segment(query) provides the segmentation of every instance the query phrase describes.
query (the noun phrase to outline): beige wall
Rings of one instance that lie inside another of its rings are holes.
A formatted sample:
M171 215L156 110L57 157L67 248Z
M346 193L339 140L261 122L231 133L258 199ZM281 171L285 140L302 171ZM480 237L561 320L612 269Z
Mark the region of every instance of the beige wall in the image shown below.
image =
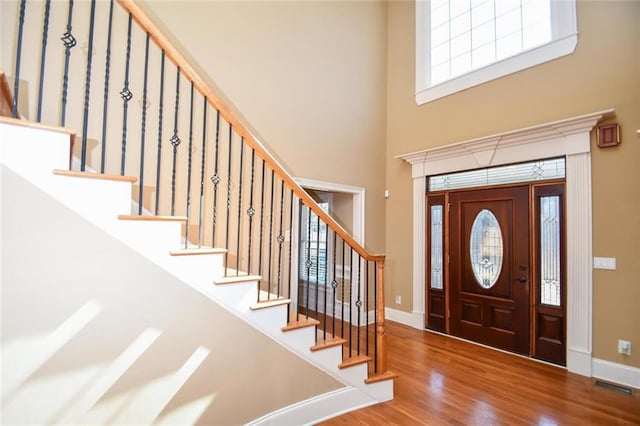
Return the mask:
M579 42L574 54L470 89L420 106L415 104L414 3L410 1L391 1L388 6L387 133L386 174L391 195L387 205L387 306L406 311L412 310L412 183L409 165L392 157L397 155L615 107L616 120L622 128L622 143L619 147L601 150L592 144L593 205L593 255L617 258L617 271L594 271L594 308L593 355L598 358L640 367L640 350L627 358L617 354L617 339L631 340L636 347L640 345L640 317L637 313L637 302L640 298L640 264L637 260L640 250L640 172L637 162L640 157L640 141L636 133L640 125L640 3L620 1L602 2L582 1L578 3ZM402 305L395 305L395 294L402 295Z
M367 2L325 1L293 2L179 2L143 2L144 7L198 63L200 67L222 91L294 176L366 188L366 242L369 249L375 252L383 251L385 244L384 221L385 62L386 3L378 1Z
M8 377L7 371L22 372L40 357L45 356L41 367L26 376L13 391L2 396L2 419L8 424L40 424L62 422L87 400L112 379L113 383L90 411L91 416L77 419L79 424L150 424L158 417L174 424L242 424L289 405L343 387L341 383L272 340L190 287L111 237L3 166L1 170L2 208L1 241L3 249L1 261L3 380ZM121 376L109 374L122 368L139 347L133 343L149 330L158 330L159 336ZM173 376L199 347L209 352L197 369L179 384ZM99 307L97 315L85 324L71 322L72 315L89 303ZM79 329L59 350L54 349L75 326ZM179 412L187 417L169 418Z

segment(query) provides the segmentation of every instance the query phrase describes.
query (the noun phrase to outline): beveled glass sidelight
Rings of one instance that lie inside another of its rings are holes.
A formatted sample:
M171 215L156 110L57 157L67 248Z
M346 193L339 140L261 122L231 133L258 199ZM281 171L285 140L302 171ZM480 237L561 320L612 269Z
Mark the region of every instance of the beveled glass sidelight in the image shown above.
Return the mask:
M431 216L431 264L431 274L430 287L436 289L443 289L443 209L443 205L433 205L430 210Z
M479 285L486 289L490 288L496 283L501 271L503 260L503 240L498 221L494 214L489 209L484 209L479 212L474 220L471 230L469 245L471 266L475 277Z

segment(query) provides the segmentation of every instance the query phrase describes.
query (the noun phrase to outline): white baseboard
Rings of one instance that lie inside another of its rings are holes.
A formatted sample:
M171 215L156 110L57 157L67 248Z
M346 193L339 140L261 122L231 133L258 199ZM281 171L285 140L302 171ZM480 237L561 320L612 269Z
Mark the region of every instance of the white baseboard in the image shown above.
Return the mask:
M314 424L319 422L351 411L378 403L379 402L360 389L353 387L345 387L280 409L246 424L251 426L258 425L305 425Z
M568 371L588 377L592 377L592 358L591 353L589 353L576 349L569 348L567 351L567 359L566 366Z
M595 358L594 357L592 362L593 366L592 373L594 377L614 383L632 387L640 390L640 368L637 368Z
M386 307L385 308L385 318L389 320L401 323L417 329L425 329L424 324L424 314L414 311L410 313Z

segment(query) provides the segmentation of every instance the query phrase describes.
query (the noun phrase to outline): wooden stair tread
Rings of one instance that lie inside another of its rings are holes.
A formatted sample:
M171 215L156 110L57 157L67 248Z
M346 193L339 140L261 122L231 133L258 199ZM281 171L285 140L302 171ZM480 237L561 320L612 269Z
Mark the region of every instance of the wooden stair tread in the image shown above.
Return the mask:
M314 346L310 347L310 351L316 351L336 346L340 346L348 342L347 340L339 337L331 336L328 333L326 339L321 339L319 338Z
M337 366L341 369L347 368L353 366L358 365L372 361L372 357L367 355L362 354L360 355L345 358L342 363Z
M187 249L175 250L170 252L170 256L183 256L198 255L219 254L223 254L227 253L227 249L217 248L189 248Z
M286 326L281 328L283 332L314 326L321 324L319 321L313 318L304 316L305 315L298 314L297 318L292 318Z
M135 183L138 179L136 177L107 174L89 172L62 170L57 169L52 171L54 175L82 178L102 180L118 181L125 182Z
M279 299L274 299L261 301L251 306L250 307L251 310L258 310L287 304L291 303L291 299L283 298L277 298Z
M18 118L0 116L0 122L21 126L47 130L59 133L64 133L69 135L72 141L75 139L76 134L75 130L63 127L48 125L31 121Z
M148 221L171 222L186 222L188 218L180 216L153 216L131 215L118 215L118 220L139 221Z
M370 375L366 380L365 378L365 383L368 384L374 383L382 381L394 379L395 378L399 375L390 371L385 371L387 372L376 374Z
M240 283L254 281L259 281L263 278L259 275L239 275L237 276L224 277L214 281L214 284L220 285L227 284Z

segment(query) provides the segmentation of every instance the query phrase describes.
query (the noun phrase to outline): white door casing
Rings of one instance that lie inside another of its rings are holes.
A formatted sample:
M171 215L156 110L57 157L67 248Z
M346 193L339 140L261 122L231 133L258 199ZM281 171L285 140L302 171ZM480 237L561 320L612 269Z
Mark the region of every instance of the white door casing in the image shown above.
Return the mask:
M413 308L411 314L411 325L416 328L424 329L425 309L425 204L426 176L561 156L566 157L567 243L567 370L590 377L592 372L592 206L590 132L600 119L614 111L610 109L485 137L396 156L412 165L413 191Z

